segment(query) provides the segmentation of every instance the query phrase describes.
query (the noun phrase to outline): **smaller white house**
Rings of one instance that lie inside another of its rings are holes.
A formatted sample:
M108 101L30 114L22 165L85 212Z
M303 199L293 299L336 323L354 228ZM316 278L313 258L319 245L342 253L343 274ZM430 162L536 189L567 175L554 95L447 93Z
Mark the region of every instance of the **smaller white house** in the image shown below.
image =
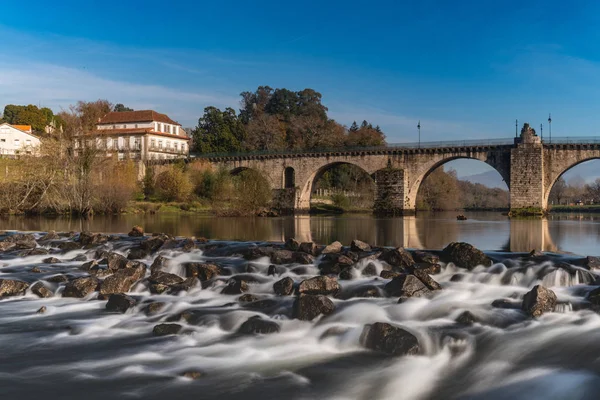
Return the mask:
M33 154L40 145L40 139L31 133L31 127L26 125L11 125L7 123L2 123L0 126L0 156L7 155Z

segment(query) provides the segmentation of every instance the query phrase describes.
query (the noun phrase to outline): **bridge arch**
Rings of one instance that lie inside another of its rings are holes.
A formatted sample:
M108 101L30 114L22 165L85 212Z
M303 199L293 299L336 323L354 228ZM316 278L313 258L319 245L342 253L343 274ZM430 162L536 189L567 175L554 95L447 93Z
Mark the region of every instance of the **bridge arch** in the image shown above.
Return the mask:
M421 186L424 181L433 171L447 163L452 161L461 159L476 160L484 163L492 167L501 176L509 191L510 191L510 162L507 166L506 160L498 160L494 154L484 154L475 155L455 154L440 154L440 157L433 158L428 162L417 166L410 171L408 184L406 188L408 192L405 198L406 203L405 208L411 210L415 210L418 193Z
M572 169L584 163L595 160L600 160L600 150L592 150L590 151L585 151L579 152L574 156L576 157L564 158L553 157L549 159L551 163L546 171L543 198L543 208L547 210L549 203L550 195L555 184L563 175ZM600 178L600 172L597 177Z
M351 165L358 168L372 179L373 179L373 171L366 165L348 160L327 160L328 162L323 163L310 171L305 175L299 183L302 183L297 192L296 208L306 210L310 209L310 203L314 185L325 172L336 166L343 165Z

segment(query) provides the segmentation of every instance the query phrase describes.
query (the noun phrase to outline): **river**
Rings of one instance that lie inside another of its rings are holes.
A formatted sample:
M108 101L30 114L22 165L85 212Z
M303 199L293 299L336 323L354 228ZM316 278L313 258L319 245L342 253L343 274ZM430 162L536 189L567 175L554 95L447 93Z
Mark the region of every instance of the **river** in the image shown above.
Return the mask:
M499 251L527 252L534 249L551 252L568 252L584 255L600 255L600 214L555 214L545 219L510 219L499 212L465 212L468 221L457 221L455 212L419 213L415 216L388 218L379 218L369 215L310 216L306 215L271 218L216 217L208 215L146 214L111 216L95 216L86 220L66 218L32 217L11 216L0 218L0 229L26 231L85 231L111 233L126 233L134 225L142 225L147 232L162 232L180 236L192 236L223 240L252 241L282 241L291 236L300 241L312 241L323 244L338 240L347 245L355 238L374 245L426 249L441 249L452 241L464 241L484 250Z
M12 399L182 399L259 400L275 399L388 400L521 400L597 399L600 385L600 296L589 298L600 282L598 260L566 254L599 255L600 225L594 215L555 215L547 219L510 220L498 213L466 213L467 221L456 221L456 213L420 214L411 217L381 219L365 215L284 217L280 218L222 218L194 215L131 215L115 217L94 217L87 220L11 217L0 219L0 292L0 396ZM326 254L309 246L290 251L281 248L285 237L327 244L338 239L346 246L356 237L377 246L440 249L453 241L467 241L486 251L469 267L444 252L412 252L412 256L398 250L372 249L360 244ZM148 231L210 239L193 241L162 236L130 237L125 234L137 223ZM546 288L542 315L533 314L525 300L538 284ZM49 230L102 232L119 235L45 235ZM547 254L513 254L543 249Z

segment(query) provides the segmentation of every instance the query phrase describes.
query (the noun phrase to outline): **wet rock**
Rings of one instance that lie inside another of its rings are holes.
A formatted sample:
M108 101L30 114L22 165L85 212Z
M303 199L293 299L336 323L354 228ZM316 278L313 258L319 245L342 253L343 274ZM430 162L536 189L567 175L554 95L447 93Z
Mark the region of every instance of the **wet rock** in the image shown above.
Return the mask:
M144 236L144 228L138 225L134 225L131 230L128 234L128 236L133 237L140 237Z
M494 300L491 304L491 306L495 308L506 309L520 309L519 304L516 303L512 301L505 299L496 299L498 300Z
M308 265L314 263L314 257L311 255L306 253L300 252L295 252L293 255L294 262L305 265Z
M288 238L285 242L284 248L287 250L294 251L298 251L300 244L296 239L292 238Z
M461 242L451 242L443 251L443 255L457 266L461 268L465 268L470 270L480 265L487 267L492 266L492 260L487 257L482 251L467 243Z
M42 262L48 264L52 264L61 263L61 260L57 258L53 257L48 257L50 258L43 259Z
M478 322L478 319L469 311L464 311L457 317L455 321L460 324L465 325L471 325L476 322Z
M341 271L339 275L339 279L344 280L350 280L354 279L354 275L353 272L358 270L352 267L346 267Z
M31 292L41 298L48 298L53 296L53 292L46 287L42 282L38 282L31 286Z
M191 371L186 371L181 374L181 376L190 379L195 380L200 378L204 376L206 374L202 372L194 370L189 370Z
M377 267L375 263L371 262L369 262L361 272L362 276L377 276Z
M61 238L60 237L54 230L47 232L44 236L39 239L41 242L45 242L53 240L57 240Z
M19 295L23 295L29 286L29 284L25 282L17 280L9 279L0 279L0 297L3 297Z
M56 283L62 283L70 281L68 280L70 279L66 276L62 274L58 274L60 275L56 275L49 277L48 276L45 280L49 282Z
M248 285L246 281L239 279L230 279L225 287L222 289L221 294L225 294L232 295L240 294L247 291L248 289Z
M96 234L89 232L81 232L79 236L79 241L82 246L87 246L98 245L104 243L108 241L108 236L97 233Z
M276 295L283 296L287 296L292 294L293 293L293 289L294 281L289 276L278 281L273 284L273 289Z
M599 270L600 268L600 257L588 256L587 257L580 259L582 260L577 260L576 265L577 265L581 266L590 270Z
M181 244L182 251L187 252L189 252L193 250L198 248L193 237L191 238L185 238Z
M314 256L316 256L318 252L318 246L313 242L302 242L299 246L298 251Z
M441 271L441 265L439 264L423 263L418 263L412 267L414 268L412 269L417 269L422 271L430 275L434 275L440 273Z
M256 295L250 294L244 294L238 298L238 301L241 303L249 303L254 302L259 300L259 299Z
M37 247L29 250L27 250L20 254L23 256L28 256L45 255L49 254L49 250L46 249L41 247Z
M535 285L531 291L525 294L522 305L522 310L533 317L540 317L543 313L554 311L557 299L556 294L551 290L539 285Z
M401 247L394 249L385 249L379 258L384 261L390 265L394 267L398 267L403 268L411 267L415 262L412 256L408 251Z
M36 312L38 314L42 314L46 312L47 311L47 307L45 306L43 306L39 308Z
M414 269L411 273L424 283L427 288L431 290L441 290L442 288L440 284L432 278L430 276L428 273L421 269Z
M339 275L341 271L347 267L351 266L355 263L352 259L345 255L339 254L326 254L323 258L321 262L318 267L322 275Z
M110 311L124 313L130 308L134 307L136 304L136 300L131 297L121 293L116 294L111 294L105 307L107 311Z
M330 315L335 309L333 302L327 297L323 295L316 295L302 294L296 298L293 305L293 318L301 320L310 321L320 315Z
M163 284L169 286L178 284L183 283L184 279L174 274L161 271L158 271L150 275L149 282L157 284Z
M401 328L385 323L378 322L366 327L366 334L364 334L364 344L366 348L394 356L413 355L419 354L421 350L418 340L414 335Z
M120 254L113 252L109 252L106 257L100 264L106 264L110 270L116 271L117 270L122 269L127 267L128 262L131 262L127 258Z
M167 323L163 323L163 324L156 325L153 329L153 335L156 336L177 335L181 330L183 325L177 324Z
M392 279L398 276L402 275L403 274L399 272L386 270L382 270L380 273L380 277L386 279Z
M65 288L62 295L64 297L69 297L82 298L86 296L95 291L98 284L98 279L94 277L81 277L73 280L66 284Z
M275 265L269 265L268 270L267 276L273 276L277 274L277 269Z
M262 334L267 334L276 333L280 331L280 326L275 322L263 319L259 316L254 316L245 321L240 327L237 332L237 333L245 335Z
M158 255L154 260L150 268L152 274L161 271L168 269L169 264L169 260L165 257L161 255Z
M271 246L260 246L258 247L251 247L242 251L243 257L247 260L253 260L264 257L270 257L275 252L275 248Z
M173 285L169 288L171 288L170 293L174 293L175 294L183 291L188 292L192 289L198 286L200 282L197 278L193 277L190 277L185 279L182 283Z
M355 263L360 259L359 254L353 251L346 251L344 254L346 258L347 258L353 262L351 263Z
M31 269L30 272L35 273L41 273L42 271L39 267L35 267Z
M451 282L459 282L464 280L466 276L467 275L460 273L459 273L452 275L452 277L450 279Z
M214 264L208 263L198 263L192 262L183 264L186 271L186 277L197 277L201 281L206 281L214 278L222 274L221 268Z
M140 247L131 248L127 256L127 259L132 260L142 259L147 257L150 253L146 250Z
M79 243L71 241L66 241L58 244L57 247L59 249L64 253L75 250L80 249L81 249L81 245Z
M146 270L144 266L139 266L135 268L127 268L116 271L114 274L104 279L100 286L100 295L105 296L110 294L123 293L129 292L131 288L136 282L144 277Z
M369 252L372 250L370 245L362 241L354 239L351 243L351 250L354 252Z
M144 313L147 315L153 315L161 311L166 305L166 303L162 302L151 302L150 304L146 305L143 309Z
M140 244L140 248L150 253L158 250L164 245L166 241L172 239L167 235L160 234L162 235L153 236L147 239L143 240Z
M338 241L336 241L327 246L323 249L322 254L326 254L339 253L341 252L343 247L341 243Z
M271 261L276 264L288 264L294 262L295 258L293 252L289 250L277 250L273 251L270 257Z
M300 294L319 295L334 295L338 293L340 289L339 283L335 277L323 276L318 276L302 281L297 289Z
M600 287L597 288L589 292L587 296L587 300L591 303L595 305L599 305L600 307Z
M417 250L418 251L414 251L412 255L415 262L417 263L438 264L439 262L439 256L433 254L428 252Z
M419 297L427 295L431 292L420 279L413 275L402 274L392 279L388 284L385 285L384 289L388 296L399 297Z
M0 241L0 251L5 252L3 251L13 250L11 249L15 248L15 243L11 242L2 241L1 243Z
M84 261L83 262L87 261L87 258L85 254L79 254L69 260L70 261L80 262Z

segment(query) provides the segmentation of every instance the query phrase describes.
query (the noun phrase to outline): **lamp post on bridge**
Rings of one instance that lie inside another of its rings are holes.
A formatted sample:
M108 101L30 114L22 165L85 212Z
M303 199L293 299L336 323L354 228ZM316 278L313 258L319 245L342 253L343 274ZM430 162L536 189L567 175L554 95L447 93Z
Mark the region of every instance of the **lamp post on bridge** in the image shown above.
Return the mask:
M518 119L516 119L515 122L515 138L519 137L518 136Z
M421 135L420 134L421 125L420 124L420 119L417 126L418 130L418 148L420 149L421 145L420 147L421 138L420 140Z
M540 132L541 140L543 143L543 124L540 124Z
M551 124L552 120L551 118L551 114L549 113L548 121L549 125L549 132L550 139L549 141L551 145Z

